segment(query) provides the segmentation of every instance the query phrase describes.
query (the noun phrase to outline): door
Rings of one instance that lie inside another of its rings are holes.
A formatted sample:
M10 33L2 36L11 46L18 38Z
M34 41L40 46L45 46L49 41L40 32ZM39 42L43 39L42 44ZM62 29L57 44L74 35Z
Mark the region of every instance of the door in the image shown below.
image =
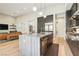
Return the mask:
M56 28L55 26L56 30L56 36L59 37L64 37L65 33L65 27L66 29L65 23L65 19L64 14L57 14L56 17Z

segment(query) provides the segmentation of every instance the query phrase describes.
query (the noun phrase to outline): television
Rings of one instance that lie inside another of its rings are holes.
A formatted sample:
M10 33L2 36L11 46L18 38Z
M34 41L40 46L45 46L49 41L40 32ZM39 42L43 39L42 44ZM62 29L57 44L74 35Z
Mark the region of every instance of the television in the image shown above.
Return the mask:
M8 30L8 24L0 24L0 30Z

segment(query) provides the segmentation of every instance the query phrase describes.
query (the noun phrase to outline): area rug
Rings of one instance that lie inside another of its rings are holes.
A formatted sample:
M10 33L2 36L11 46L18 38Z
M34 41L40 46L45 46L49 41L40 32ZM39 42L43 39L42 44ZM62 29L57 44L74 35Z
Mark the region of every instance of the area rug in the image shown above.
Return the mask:
M48 49L48 50L45 56L58 56L59 44L52 44Z

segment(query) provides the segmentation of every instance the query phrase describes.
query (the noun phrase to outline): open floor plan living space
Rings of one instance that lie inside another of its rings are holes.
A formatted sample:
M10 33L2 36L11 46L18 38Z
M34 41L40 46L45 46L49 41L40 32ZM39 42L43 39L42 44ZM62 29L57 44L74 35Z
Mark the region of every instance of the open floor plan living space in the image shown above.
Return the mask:
M79 3L0 3L0 56L79 56L79 25Z

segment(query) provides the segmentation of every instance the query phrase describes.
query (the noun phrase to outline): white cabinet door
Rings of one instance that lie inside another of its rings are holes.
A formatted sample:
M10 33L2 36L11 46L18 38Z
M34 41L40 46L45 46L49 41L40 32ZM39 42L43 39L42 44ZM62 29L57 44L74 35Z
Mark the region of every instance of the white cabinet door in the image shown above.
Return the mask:
M19 40L19 44L20 50L22 55L29 56L33 55L32 54L32 48L31 41L30 37L25 35L20 35L22 36L18 38L21 38Z
M25 45L26 52L26 56L32 56L32 46L31 37L30 36L26 36L25 39L26 39L25 42L26 42Z
M21 55L26 56L40 56L40 38L35 36L29 35L30 36L26 35L23 35L19 36L19 46L21 53Z
M32 56L40 56L40 38L38 37L32 37Z
M20 40L19 38L19 47L21 54L21 55L25 55L25 41L24 37L19 36Z

